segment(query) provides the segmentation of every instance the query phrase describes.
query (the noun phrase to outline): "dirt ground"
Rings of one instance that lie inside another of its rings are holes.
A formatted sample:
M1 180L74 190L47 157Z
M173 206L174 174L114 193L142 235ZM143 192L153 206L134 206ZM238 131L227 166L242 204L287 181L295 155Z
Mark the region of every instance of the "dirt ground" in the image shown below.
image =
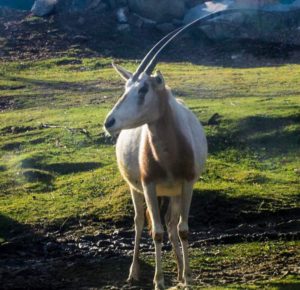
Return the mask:
M154 43L162 37L162 33L152 28L142 30L131 25L131 32L118 32L114 12L108 11L102 17L92 14L77 14L67 15L55 14L45 18L34 17L28 12L24 12L3 8L0 12L0 58L9 60L20 59L40 59L59 56L72 55L79 57L107 57L118 58L141 59ZM161 56L162 61L189 61L197 64L242 67L250 67L276 65L284 63L300 63L300 47L276 43L265 43L246 40L235 41L227 40L215 42L194 29L190 34L184 35L173 43L169 47Z
M133 248L133 234L131 221L120 225L108 224L101 230L102 223L98 221L93 223L89 220L69 221L59 226L29 227L15 225L15 232L10 233L12 239L0 247L0 288L5 289L111 289L151 289L153 269L145 262L141 284L133 286L125 284ZM103 57L140 59L151 45L162 36L158 31L141 31L133 28L130 34L119 33L115 28L114 16L96 20L88 15L79 23L80 15L64 17L59 15L52 15L47 18L35 18L28 13L2 9L0 13L0 58L4 61L49 58L64 55L82 57L105 56ZM278 240L287 241L299 240L300 236L299 226L300 212L292 209L283 210L280 212L255 214L236 211L240 204L224 204L223 200L216 199L202 206L201 216L195 212L190 213L195 217L191 223L191 247L210 250L212 246L245 242ZM168 61L176 54L176 59L211 65L251 66L274 65L287 62L300 63L300 48L276 44L257 43L248 41L215 43L207 39L197 40L192 37L186 37L171 48L161 59ZM254 283L269 275L279 277L299 274L299 263L296 247L291 247L286 251L268 256L259 256L251 260L251 268L243 261L234 261L218 267L213 271L205 270L193 271L198 285L208 286L235 283ZM142 245L143 260L147 260L153 254L153 245L146 232L143 236ZM170 285L174 279L169 270L166 277ZM116 278L110 276L112 268L119 270ZM167 241L164 246L165 252L170 253L170 245ZM226 214L218 215L217 212Z

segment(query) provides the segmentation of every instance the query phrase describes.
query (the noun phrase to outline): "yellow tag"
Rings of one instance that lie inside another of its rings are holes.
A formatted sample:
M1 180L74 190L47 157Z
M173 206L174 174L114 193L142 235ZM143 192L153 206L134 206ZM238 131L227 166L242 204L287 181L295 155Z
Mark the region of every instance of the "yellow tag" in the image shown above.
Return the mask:
M181 195L182 191L182 183L181 181L177 181L177 182L171 184L165 183L160 183L156 185L156 195L159 196L176 196Z

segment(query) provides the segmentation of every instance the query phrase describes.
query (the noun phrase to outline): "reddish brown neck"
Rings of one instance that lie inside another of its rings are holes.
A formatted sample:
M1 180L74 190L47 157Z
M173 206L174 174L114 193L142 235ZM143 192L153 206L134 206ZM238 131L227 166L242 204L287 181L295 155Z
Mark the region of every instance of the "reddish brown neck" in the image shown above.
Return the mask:
M194 177L194 158L192 148L185 138L177 123L173 112L169 104L169 98L171 97L166 90L158 91L158 95L160 99L160 118L154 122L148 125L148 133L144 145L141 164L142 179L147 182L168 178L171 176L175 179L181 179L192 180Z

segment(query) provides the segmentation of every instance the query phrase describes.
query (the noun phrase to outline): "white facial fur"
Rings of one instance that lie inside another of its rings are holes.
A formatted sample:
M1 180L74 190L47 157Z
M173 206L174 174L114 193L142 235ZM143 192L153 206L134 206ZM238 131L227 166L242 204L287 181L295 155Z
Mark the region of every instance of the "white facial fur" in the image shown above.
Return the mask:
M125 91L123 95L119 100L114 107L110 112L106 118L106 122L113 119L115 120L114 125L105 128L112 135L117 133L124 129L129 129L138 127L155 120L159 117L159 100L152 87L151 82L151 77L150 77L144 73L142 73L137 81L133 82L129 78L127 81L125 87Z

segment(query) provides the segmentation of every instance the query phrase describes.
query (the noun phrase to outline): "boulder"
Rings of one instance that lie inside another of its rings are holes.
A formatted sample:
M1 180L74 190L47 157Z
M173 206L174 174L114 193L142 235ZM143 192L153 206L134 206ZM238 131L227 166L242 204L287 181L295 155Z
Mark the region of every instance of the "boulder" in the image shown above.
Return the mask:
M273 0L257 1L238 0L233 1L225 0L227 1L214 2L210 1L192 8L186 14L184 18L184 23L188 23L209 13L230 8L241 8L241 5L246 8L256 8L251 6L260 5L258 10L251 11L247 10L222 16L203 24L200 29L211 39L217 40L224 39L246 39L274 43L279 43L291 45L300 45L300 8L299 1L297 0L289 4L281 4L277 0L275 4Z
M210 13L228 9L232 4L233 6L234 1L230 0L225 0L217 2L213 1L208 1L203 4L198 5L188 10L184 17L183 22L186 24L191 22Z
M128 11L127 7L120 7L117 11L116 13L117 19L118 22L121 23L127 23L128 21Z
M102 0L90 0L92 1L88 1L90 2L87 6L88 9L95 9L101 4Z
M95 13L95 14L107 9L108 6L107 1L101 0L58 0L57 2L56 9L58 13L65 14L63 13L71 14L82 13L91 12Z
M173 23L169 23L170 22L166 23L161 23L156 25L157 30L158 30L164 34L166 34L172 31L176 28L174 24Z
M26 10L30 10L32 7L35 1L36 0L27 0L23 1L17 0L0 0L0 7L4 6L5 7L14 8L12 9Z
M175 18L180 19L184 16L186 9L184 0L128 0L129 7L133 12L138 14L142 16L158 22L167 22L171 21Z
M86 8L84 9L89 10L96 12L102 11L106 9L107 8L107 4L105 3L101 0L90 0L86 2Z
M124 33L130 32L130 25L128 24L118 24L117 29L119 32L126 32Z
M55 6L57 2L57 0L36 0L33 5L31 9L31 11L33 14L33 15L42 17L50 14L54 11Z
M186 1L186 6L189 8L191 8L200 4L202 4L208 0L186 0L185 3Z

